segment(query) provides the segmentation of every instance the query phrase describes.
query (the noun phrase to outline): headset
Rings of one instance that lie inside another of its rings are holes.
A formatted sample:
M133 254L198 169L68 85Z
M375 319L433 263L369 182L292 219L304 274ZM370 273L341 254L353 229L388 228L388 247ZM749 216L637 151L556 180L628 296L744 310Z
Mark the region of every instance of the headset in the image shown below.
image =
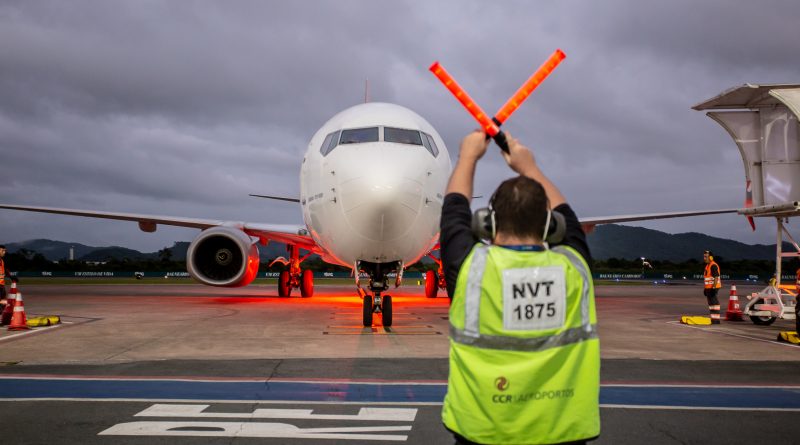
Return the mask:
M496 191L489 200L489 206L478 209L473 213L471 227L474 234L477 238L485 240L494 240L496 233L496 217L493 207ZM544 231L541 238L545 244L555 244L562 241L566 232L566 224L565 217L560 212L549 210L549 201Z

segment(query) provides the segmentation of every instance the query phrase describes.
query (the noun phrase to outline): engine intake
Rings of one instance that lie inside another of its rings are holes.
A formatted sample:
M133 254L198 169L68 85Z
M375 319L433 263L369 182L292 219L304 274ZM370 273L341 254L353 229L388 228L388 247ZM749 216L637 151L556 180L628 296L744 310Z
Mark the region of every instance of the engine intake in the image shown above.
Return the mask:
M194 279L206 285L225 287L238 287L247 285L257 276L259 265L259 254L258 249L249 236L241 230L229 227L217 226L203 231L193 240L188 249L187 256L187 270Z

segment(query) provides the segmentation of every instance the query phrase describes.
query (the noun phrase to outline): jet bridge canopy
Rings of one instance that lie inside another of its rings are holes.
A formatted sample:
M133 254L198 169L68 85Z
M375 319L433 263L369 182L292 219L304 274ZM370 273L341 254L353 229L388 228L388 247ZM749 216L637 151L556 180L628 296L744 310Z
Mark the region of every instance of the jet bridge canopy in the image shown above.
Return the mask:
M728 90L715 97L694 106L694 110L725 110L708 112L707 115L720 124L733 138L742 156L747 181L746 206L751 208L750 216L800 216L800 127L798 120L800 113L800 84L774 84L764 85L746 84Z

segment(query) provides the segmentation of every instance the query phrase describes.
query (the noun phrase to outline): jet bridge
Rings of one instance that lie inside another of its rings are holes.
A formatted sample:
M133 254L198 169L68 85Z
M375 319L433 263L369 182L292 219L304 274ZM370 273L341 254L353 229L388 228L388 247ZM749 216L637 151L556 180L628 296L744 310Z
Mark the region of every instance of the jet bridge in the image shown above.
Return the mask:
M752 217L775 217L777 225L776 281L751 299L744 310L756 324L771 324L776 317L794 318L795 296L780 286L782 258L800 256L800 248L784 225L790 216L800 216L800 124L800 84L770 84L764 85L746 84L729 89L715 97L694 106L694 110L712 110L706 114L720 124L734 140L742 157L746 180L745 205L738 213L746 216L755 229ZM795 252L782 252L784 236L794 245Z

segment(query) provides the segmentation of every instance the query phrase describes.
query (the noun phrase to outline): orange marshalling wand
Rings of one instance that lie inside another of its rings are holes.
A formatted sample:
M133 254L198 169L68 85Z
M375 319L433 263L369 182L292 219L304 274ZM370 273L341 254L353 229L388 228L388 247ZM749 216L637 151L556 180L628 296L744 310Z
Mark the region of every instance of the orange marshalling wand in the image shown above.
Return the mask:
M545 62L517 91L499 110L495 117L491 118L480 108L466 92L442 66L438 61L433 63L429 69L445 86L479 123L488 136L492 137L501 149L508 153L509 149L505 135L499 128L527 98L550 74L563 60L567 56L558 48Z
M556 67L563 61L566 56L560 49L557 49L499 110L495 116L495 118L501 125L528 97L539 85L543 81L547 78Z
M493 137L500 132L499 126L480 108L466 92L442 66L438 61L433 63L429 69L445 86L478 122L484 130L489 136Z

